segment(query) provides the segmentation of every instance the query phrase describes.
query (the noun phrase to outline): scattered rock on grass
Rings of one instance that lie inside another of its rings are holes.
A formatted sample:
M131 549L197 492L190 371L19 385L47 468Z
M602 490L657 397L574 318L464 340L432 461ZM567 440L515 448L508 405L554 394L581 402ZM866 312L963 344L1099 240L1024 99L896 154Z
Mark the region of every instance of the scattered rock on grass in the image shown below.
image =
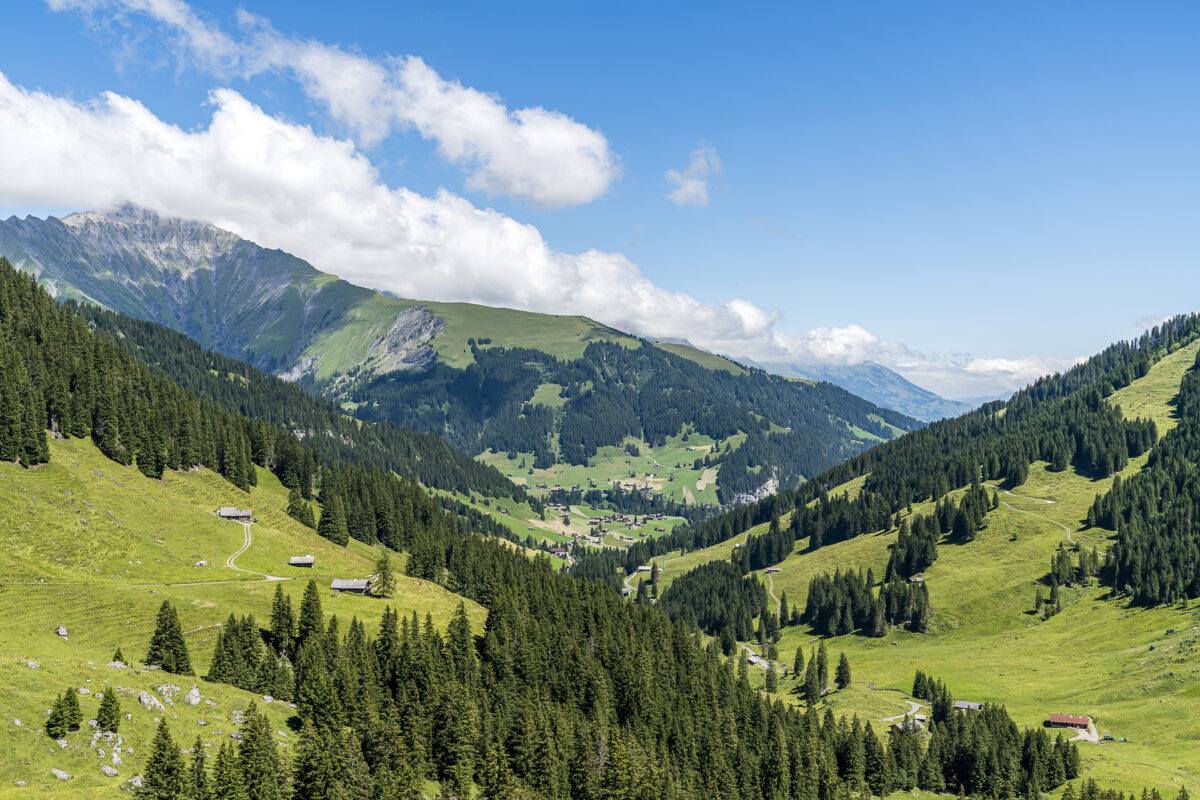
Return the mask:
M184 701L189 705L193 706L198 705L201 699L201 696L197 685L193 685L184 698Z
M68 638L68 631L65 626L60 624L55 629L55 634L61 637L65 640Z
M119 775L119 771L113 767L107 765L101 766L101 771L107 776L111 777L115 777Z
M72 778L71 774L63 770L62 770L56 768L51 770L52 774L59 780L69 780Z
M145 691L141 691L138 697L139 702L146 708L150 710L158 709L159 710L164 710L164 707L160 701L152 695Z

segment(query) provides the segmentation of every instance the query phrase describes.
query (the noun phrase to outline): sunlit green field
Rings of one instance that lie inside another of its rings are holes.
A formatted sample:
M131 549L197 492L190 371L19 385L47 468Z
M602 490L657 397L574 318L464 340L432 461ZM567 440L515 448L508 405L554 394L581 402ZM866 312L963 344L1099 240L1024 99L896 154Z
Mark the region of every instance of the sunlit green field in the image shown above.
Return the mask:
M186 691L194 684L218 705L168 705L166 713L176 734L216 742L233 730L228 714L255 698L246 692L192 678L106 667L118 646L130 660L144 656L160 603L170 599L180 615L197 677L206 672L220 627L230 613L251 614L266 623L276 586L282 585L297 607L308 578L317 581L324 609L347 623L356 616L375 631L386 604L445 626L461 599L437 585L398 575L396 595L387 600L329 591L330 578L371 575L378 552L357 542L341 549L285 515L287 492L270 473L258 471L259 485L247 495L210 472L169 473L159 482L105 459L89 441L51 441L52 462L30 470L0 463L0 619L0 701L6 712L0 723L0 796L43 797L125 796L117 785L140 772L157 716L138 705L137 695L169 681ZM135 752L123 755L118 777L106 777L99 768L112 762L88 747L88 733L70 733L66 750L39 732L45 710L67 686L92 693L80 698L86 718L94 717L98 703L93 694L109 685L121 693L122 711L134 715L120 730ZM218 520L215 510L224 504L251 508L259 521L251 526L251 545L228 565L226 561L246 544L243 525ZM292 710L259 700L286 745L294 735L286 724ZM288 557L308 553L317 557L314 569L288 567ZM463 601L476 629L481 632L486 611L470 601ZM64 769L75 777L60 783L49 770ZM58 625L67 627L67 641L54 634ZM265 581L264 574L285 580Z
M617 483L627 490L631 488L648 488L678 503L718 505L716 467L695 468L695 463L716 449L736 449L746 438L742 433L717 442L703 434L689 433L685 442L683 434L669 437L663 446L652 448L644 441L628 438L621 447L609 446L600 448L587 465L558 464L546 469L533 469L533 454L520 453L512 460L507 453L484 452L478 459L496 468L512 480L526 487L536 495L541 495L553 488L606 489ZM632 456L625 449L626 444L636 446L640 455Z

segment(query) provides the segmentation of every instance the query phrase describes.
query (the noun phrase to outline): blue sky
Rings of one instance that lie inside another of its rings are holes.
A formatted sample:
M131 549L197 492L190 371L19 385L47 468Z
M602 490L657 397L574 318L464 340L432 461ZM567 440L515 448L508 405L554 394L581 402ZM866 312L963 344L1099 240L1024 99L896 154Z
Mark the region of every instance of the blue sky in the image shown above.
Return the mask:
M950 397L1005 390L1138 331L1144 321L1193 309L1200 288L1198 194L1200 8L1193 4L937 3L812 3L742 6L607 4L205 3L155 0L17 0L0 11L6 35L0 66L9 86L0 110L33 121L25 139L0 133L0 212L53 214L126 198L172 213L202 216L358 283L432 299L461 299L590 315L648 335L685 337L716 350L773 364L813 358L878 360ZM492 95L509 115L530 107L558 113L539 134L532 124L497 125L460 106L405 97L398 121L370 131L380 95L342 112L296 66L315 50L348 54L392 77L399 57L416 57L435 81ZM105 189L139 164L108 174L80 164L124 163L111 133L145 124L143 148L185 152L164 168L205 191L176 191L149 176ZM211 136L220 119L247 139L304 141L267 174L225 160L229 138ZM371 171L352 184L301 172L320 158L337 178L355 163ZM75 114L87 132L58 147L39 147ZM139 102L153 119L113 112L103 92ZM672 203L670 170L692 180L687 204ZM224 38L208 49L191 37L197 27ZM400 232L380 238L363 219ZM549 167L542 155L557 144L565 148ZM447 151L462 137L473 144L457 156ZM263 19L239 22L239 8ZM703 169L687 173L697 151Z

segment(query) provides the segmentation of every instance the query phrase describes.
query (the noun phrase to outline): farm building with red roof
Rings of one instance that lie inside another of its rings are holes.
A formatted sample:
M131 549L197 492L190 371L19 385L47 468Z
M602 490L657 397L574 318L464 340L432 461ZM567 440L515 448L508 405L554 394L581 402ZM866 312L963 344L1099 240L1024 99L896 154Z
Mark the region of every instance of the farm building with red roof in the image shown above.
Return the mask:
M1088 728L1091 723L1090 717L1085 715L1078 715L1051 713L1049 716L1049 726L1057 727Z

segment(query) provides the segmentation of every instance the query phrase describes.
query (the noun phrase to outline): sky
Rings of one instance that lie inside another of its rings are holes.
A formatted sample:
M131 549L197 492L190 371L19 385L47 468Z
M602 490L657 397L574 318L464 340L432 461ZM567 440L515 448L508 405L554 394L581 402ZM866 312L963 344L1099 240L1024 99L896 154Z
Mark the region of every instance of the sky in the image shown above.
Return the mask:
M219 225L354 282L410 298L479 302L551 313L580 313L647 337L677 339L760 364L878 361L946 397L1000 395L1199 304L1200 103L1200 6L1193 3L993 3L583 4L183 2L179 0L8 0L0 11L0 214L62 214L126 201Z

